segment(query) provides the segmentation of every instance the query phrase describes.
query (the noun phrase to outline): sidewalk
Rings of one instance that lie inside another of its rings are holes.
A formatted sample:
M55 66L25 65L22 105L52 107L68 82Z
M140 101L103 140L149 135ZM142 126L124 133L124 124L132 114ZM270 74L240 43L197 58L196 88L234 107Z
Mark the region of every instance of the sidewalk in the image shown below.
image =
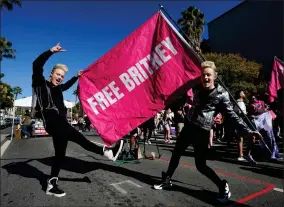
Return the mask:
M10 136L9 138L9 134L1 134L1 158L2 156L10 144L11 142L11 140L9 140Z

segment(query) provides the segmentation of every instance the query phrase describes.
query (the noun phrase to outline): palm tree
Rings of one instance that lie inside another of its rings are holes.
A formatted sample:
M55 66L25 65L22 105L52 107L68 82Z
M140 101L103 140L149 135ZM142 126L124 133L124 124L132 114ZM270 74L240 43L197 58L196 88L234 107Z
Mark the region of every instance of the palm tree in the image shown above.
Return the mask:
M75 95L75 107L77 104L78 96L79 92L78 89L77 89L73 91L73 95ZM80 102L78 103L79 109L78 107L79 111L79 114L82 115L84 114L84 112Z
M1 9L5 8L9 11L13 10L14 9L14 5L16 5L20 7L22 7L22 5L20 1L21 0L0 0L0 9L3 10Z
M14 100L17 100L18 95L21 94L22 94L22 89L18 86L17 86L13 88L13 93L15 96Z
M204 30L203 26L205 25L204 13L203 13L198 9L194 6L189 6L185 11L181 12L182 17L176 22L181 26L181 30L188 36L190 40L193 44L193 46L200 48L201 36Z
M73 91L73 95L75 95L75 105L77 102L78 94L78 90L77 89Z
M2 58L15 59L15 55L13 54L17 51L11 48L12 47L12 43L8 41L5 37L0 37L0 61L2 61Z
M81 107L79 102L77 105L78 95L78 89L77 89L73 91L73 95L75 95L75 104L74 108L76 108L75 112L78 108L78 111L81 115Z
M14 59L15 57L14 53L16 52L15 50L10 47L12 47L12 43L8 41L5 37L1 37L0 40L0 61L2 61L2 58ZM14 9L14 5L16 5L20 7L22 7L20 0L0 0L0 10L1 12L3 8L5 8L9 11L11 11Z

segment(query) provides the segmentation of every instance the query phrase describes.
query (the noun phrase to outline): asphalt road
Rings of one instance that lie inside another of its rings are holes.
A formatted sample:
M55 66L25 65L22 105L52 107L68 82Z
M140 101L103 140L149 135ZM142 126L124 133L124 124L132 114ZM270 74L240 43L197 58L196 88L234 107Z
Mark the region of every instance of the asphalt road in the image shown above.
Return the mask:
M7 128L0 129L0 134L11 134L11 127L5 127Z
M223 179L228 180L232 193L231 200L224 205L217 203L214 197L218 189L210 181L195 169L192 149L190 146L181 159L181 163L173 177L175 187L171 190L159 191L152 189L152 185L159 179L161 171L166 170L174 144L165 144L162 140L158 140L159 149L162 155L161 159L156 158L155 160L143 159L137 163L133 162L121 164L112 162L99 155L86 151L76 144L69 142L66 161L60 174L60 185L68 194L62 198L47 196L42 189L46 184L46 177L50 172L50 167L54 152L51 137L42 137L23 140L19 139L14 139L4 154L1 160L1 206L146 206L230 206L234 205L241 206L258 206L280 207L284 206L283 192L279 192L283 187L283 163L260 162L256 167L245 163L236 162L234 149L226 149L225 145L215 146L217 152L213 154L208 162L209 166L213 167ZM84 133L89 139L95 142L102 142L100 138L93 133ZM154 140L151 145L146 145L146 153L157 152Z

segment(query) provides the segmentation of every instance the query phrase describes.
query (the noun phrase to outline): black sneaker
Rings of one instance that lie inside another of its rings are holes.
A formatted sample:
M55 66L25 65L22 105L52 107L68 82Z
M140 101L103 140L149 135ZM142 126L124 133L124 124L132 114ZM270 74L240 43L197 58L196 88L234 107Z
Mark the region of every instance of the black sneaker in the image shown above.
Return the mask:
M172 183L170 177L165 174L167 173L163 172L162 173L162 180L161 182L156 184L152 187L155 187L153 188L157 190L168 189L172 187Z
M48 179L46 194L49 195L54 195L56 197L62 197L66 195L66 194L63 190L59 189L57 184L58 180L58 178L56 177L51 178L49 181Z
M228 201L228 200L231 196L231 194L228 183L225 179L224 181L223 179L221 187L219 189L219 196L218 201L222 203L224 203Z

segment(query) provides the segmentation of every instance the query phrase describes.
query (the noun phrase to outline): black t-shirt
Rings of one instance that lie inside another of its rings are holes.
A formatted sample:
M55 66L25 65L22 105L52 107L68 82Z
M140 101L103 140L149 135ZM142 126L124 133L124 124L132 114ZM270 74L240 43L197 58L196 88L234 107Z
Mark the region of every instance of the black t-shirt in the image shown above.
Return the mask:
M176 125L178 123L184 123L184 115L179 113L176 113L175 117L175 121Z

